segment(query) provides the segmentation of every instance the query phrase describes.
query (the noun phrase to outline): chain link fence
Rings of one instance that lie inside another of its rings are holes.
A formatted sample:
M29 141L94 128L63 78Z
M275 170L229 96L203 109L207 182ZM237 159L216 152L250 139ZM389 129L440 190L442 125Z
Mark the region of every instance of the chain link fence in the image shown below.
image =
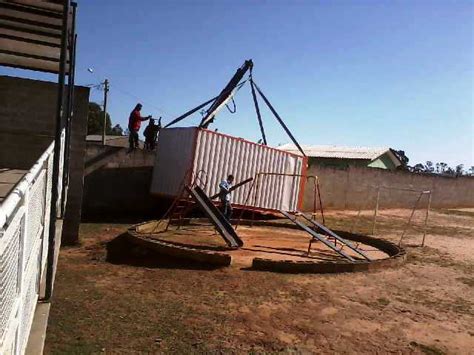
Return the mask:
M54 143L52 143L29 171L14 188L0 205L0 354L23 354L26 348L36 307L40 293L40 285L46 273L47 261L53 168ZM61 141L61 153L60 162L63 161L65 135L63 130ZM61 177L63 169L60 163L59 177ZM62 188L59 184L58 189L60 197Z

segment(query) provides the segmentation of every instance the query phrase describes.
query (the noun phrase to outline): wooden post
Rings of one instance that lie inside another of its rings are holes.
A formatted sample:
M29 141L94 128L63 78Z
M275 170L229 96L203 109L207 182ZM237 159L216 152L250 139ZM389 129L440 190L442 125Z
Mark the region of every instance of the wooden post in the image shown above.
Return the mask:
M358 221L359 221L362 210L362 205L360 205L360 207L354 222L351 227L350 232L350 233L354 233L355 231L356 226L358 225Z
M256 181L256 187L254 197L254 207L257 205L257 201L259 190L259 184L260 180L259 179L261 175L259 174L257 174ZM251 222L250 226L253 227L254 223L255 215L255 208L253 208L252 207Z
M107 79L105 79L104 84L104 111L103 128L102 141L102 145L105 145L106 141L106 133L107 113L107 100L109 88L109 83Z
M365 197L365 202L361 204L357 215L354 222L351 227L350 232L351 233L355 233L357 227L360 220L360 218L362 211L368 208L368 203L371 189L369 187L367 194L366 199Z
M407 223L403 231L399 242L399 246L401 246L402 240L411 223L412 220L417 207L420 200L424 193L425 192L421 192L416 201L413 207L411 214Z
M378 212L379 206L380 191L380 187L378 187L377 190L376 204L373 218L372 231L371 235L375 235L376 220Z
M317 208L317 194L316 179L313 179L313 214L312 219L315 220L316 220ZM308 182L308 177L306 177L306 185Z
M319 177L317 177L316 180L318 196L321 212L322 219L322 223L325 224L325 220L323 206L321 197L321 193L319 181Z
M429 195L428 204L425 218L424 225L423 237L421 246L423 247L425 243L425 241L427 225L429 214L431 203L432 197L432 193L430 190Z

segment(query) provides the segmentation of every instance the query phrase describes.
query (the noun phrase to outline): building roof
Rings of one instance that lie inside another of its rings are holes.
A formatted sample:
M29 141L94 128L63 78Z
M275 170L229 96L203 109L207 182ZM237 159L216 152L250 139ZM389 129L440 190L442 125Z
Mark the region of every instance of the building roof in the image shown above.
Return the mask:
M301 145L302 149L308 157L326 158L345 159L353 159L368 160L372 161L387 153L397 166L401 164L398 158L393 153L391 148L387 147L369 148L371 147L349 147L329 145ZM278 149L296 153L300 153L298 149L294 144L284 144L286 145L279 146Z

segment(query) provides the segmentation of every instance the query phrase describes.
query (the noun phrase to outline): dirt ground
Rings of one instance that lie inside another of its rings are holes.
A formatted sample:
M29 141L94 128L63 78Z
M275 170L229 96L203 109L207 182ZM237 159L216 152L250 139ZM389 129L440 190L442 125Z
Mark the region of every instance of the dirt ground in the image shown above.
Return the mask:
M240 225L237 229L238 234L244 243L243 247L236 250L222 251L232 255L232 267L241 268L250 268L254 258L264 258L274 260L311 261L313 262L329 261L346 262L345 258L332 249L320 242L311 242L311 249L308 255L308 249L310 241L310 236L307 232L283 227L291 223L280 223L282 227L250 226ZM166 231L150 234L155 228L156 222L151 222L149 227L142 225L143 235L165 241L206 249L224 248L228 249L224 239L220 237L210 223L195 223L178 227L173 225ZM362 243L348 242L359 250L372 260L387 258L389 255L371 246ZM341 243L337 242L335 248L357 260L365 260L361 255L346 246L341 248ZM330 244L334 246L334 240L330 239Z
M289 353L363 353L474 354L474 210L434 210L430 215L425 248L418 247L422 237L423 216L415 216L416 226L410 230L403 241L408 245L408 261L404 266L375 272L333 275L292 275L244 270L235 267L207 270L194 265L158 260L153 264L113 264L106 262L106 243L121 234L128 225L85 224L81 226L82 247L62 249L46 342L45 354L134 353ZM382 212L377 221L376 235L398 243L410 211L391 210ZM355 212L334 212L326 215L328 227L349 230L354 226ZM356 232L372 230L368 213L358 224Z

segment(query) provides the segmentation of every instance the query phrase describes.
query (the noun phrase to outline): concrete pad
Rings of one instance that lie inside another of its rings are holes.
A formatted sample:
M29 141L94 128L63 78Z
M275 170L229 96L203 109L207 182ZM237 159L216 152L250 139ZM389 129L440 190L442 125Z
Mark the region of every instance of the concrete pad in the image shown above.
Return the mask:
M36 307L31 329L29 336L25 354L30 355L42 355L44 347L51 303L48 301L43 302L39 301ZM58 219L56 223L56 231L55 236L56 240L53 273L53 281L55 278L60 249L63 220ZM40 282L39 295L39 299L44 298L46 277L46 272L44 272Z
M4 168L0 168L0 202L4 200L8 194L12 191L14 187L25 175L29 171L25 170L15 169Z
M25 355L39 355L43 354L44 344L45 344L46 332L50 310L51 304L49 303L38 303L35 311L34 318L31 329L26 350Z

